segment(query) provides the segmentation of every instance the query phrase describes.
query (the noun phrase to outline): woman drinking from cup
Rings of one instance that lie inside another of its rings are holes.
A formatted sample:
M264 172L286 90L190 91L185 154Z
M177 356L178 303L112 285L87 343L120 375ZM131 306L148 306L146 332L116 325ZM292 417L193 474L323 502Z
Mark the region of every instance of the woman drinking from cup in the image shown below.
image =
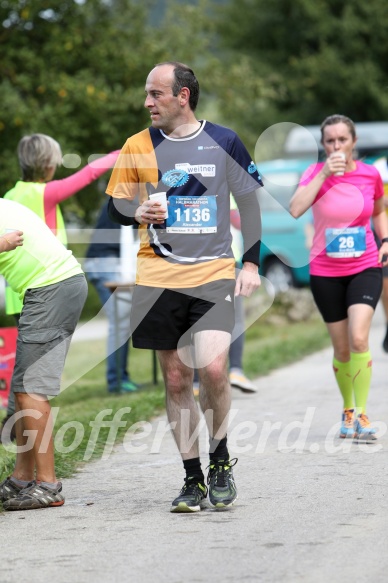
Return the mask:
M345 115L333 115L326 118L321 125L321 140L327 160L313 165L306 170L290 203L291 216L299 217L311 206L313 211L315 234L310 255L310 277L312 294L327 327L333 347L333 369L343 400L343 408L340 438L350 437L363 442L371 442L377 438L365 412L371 382L372 362L369 347L369 333L373 315L381 294L382 284L382 266L388 264L388 225L383 203L383 183L377 169L353 158L353 152L357 141L355 124ZM375 231L382 242L381 249L377 248L370 224L371 219Z

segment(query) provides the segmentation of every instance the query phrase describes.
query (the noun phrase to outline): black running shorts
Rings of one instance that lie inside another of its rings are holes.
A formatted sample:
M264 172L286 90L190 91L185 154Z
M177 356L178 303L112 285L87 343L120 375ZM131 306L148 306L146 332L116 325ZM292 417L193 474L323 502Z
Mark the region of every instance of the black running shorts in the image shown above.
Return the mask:
M310 280L311 290L316 304L326 324L344 320L348 317L348 309L351 305L358 304L366 304L375 309L380 297L382 289L382 268L370 268L355 274L347 276L331 277L311 275Z
M133 293L131 317L132 342L134 347L139 348L159 350L175 350L181 337L189 331L187 345L191 343L192 334L205 330L219 330L231 333L234 326L234 302L235 280L224 279L193 288L179 289L167 289L136 285Z

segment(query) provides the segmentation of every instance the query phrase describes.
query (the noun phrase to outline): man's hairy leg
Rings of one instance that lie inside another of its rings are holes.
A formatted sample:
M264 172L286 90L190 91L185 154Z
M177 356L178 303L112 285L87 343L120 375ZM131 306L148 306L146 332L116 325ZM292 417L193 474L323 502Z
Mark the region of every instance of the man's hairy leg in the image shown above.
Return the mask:
M227 366L231 335L223 331L202 331L195 334L195 349L196 359L200 381L200 406L205 416L210 437L219 441L227 434L229 412L231 405L231 389L228 377Z
M178 354L178 350L163 350L157 352L163 375L166 388L166 406L168 419L171 426L174 437L183 460L185 460L199 457L199 452L198 437L193 435L199 428L200 417L198 407L193 394L193 368L183 363Z

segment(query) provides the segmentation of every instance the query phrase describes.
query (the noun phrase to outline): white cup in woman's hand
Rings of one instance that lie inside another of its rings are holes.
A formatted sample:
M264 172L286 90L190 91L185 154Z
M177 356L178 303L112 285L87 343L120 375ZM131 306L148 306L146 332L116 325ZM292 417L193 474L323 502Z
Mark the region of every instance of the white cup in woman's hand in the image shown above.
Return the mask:
M335 152L329 157L332 159L337 158L341 161L343 161L343 170L339 170L333 174L336 176L343 176L345 172L346 164L346 156L344 152Z

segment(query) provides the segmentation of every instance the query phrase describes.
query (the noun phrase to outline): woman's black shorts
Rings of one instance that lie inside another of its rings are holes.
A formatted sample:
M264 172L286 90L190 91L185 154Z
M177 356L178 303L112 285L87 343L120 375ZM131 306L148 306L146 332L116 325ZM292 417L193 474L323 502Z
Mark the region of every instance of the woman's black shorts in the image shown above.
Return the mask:
M343 320L348 317L348 309L351 305L358 304L366 304L375 309L380 297L382 290L382 268L370 268L355 274L347 276L332 277L311 275L310 280L311 290L316 304L323 318L326 323L331 323Z

